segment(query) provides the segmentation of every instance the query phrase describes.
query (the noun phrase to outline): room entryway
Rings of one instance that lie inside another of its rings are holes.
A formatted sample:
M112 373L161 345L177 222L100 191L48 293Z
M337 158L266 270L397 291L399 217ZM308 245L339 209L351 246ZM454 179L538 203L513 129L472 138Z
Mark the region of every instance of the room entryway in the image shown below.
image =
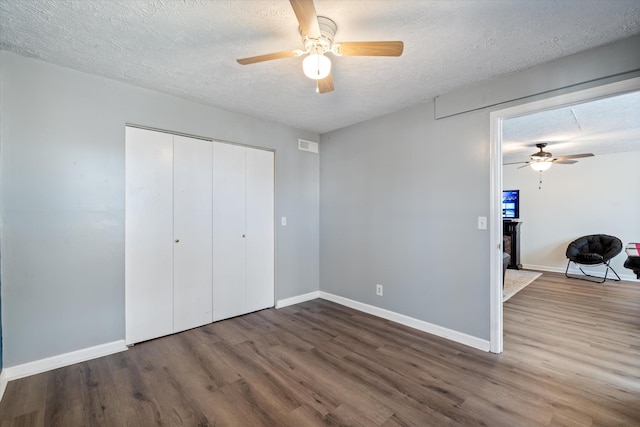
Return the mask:
M491 150L491 210L490 214L491 280L491 351L497 353L503 352L502 264L503 242L502 215L503 169L502 163L503 154L503 129L506 121L517 119L531 115L557 110L563 107L572 106L640 90L640 77L610 84L594 87L492 112L490 116ZM558 215L551 220L547 219L546 224L550 227L561 223L562 215ZM560 168L571 168L571 165L556 165ZM564 249L559 246L553 250L562 252ZM535 225L530 223L521 225L525 227ZM531 197L536 194L532 192ZM536 179L534 184L538 184Z

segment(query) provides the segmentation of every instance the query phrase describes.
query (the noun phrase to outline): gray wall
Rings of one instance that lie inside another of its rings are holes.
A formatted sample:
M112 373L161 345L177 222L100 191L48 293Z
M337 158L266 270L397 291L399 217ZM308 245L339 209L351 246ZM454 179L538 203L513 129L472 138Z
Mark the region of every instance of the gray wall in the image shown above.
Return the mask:
M489 339L489 232L477 230L477 216L489 215L489 113L487 109L435 120L433 102L322 135L320 171L317 155L296 150L297 139L318 140L319 135L224 111L128 85L0 52L0 151L2 287L2 337L4 344L4 367L11 366L124 338L124 126L129 123L276 149L276 217L288 216L287 227L276 227L276 297L280 300L320 289L484 339ZM562 61L527 71L520 84L565 71ZM566 58L567 64L590 67L602 58L593 52ZM639 58L638 37L631 51L607 56L607 61L626 61L630 55ZM492 90L509 92L509 86L491 82ZM375 297L375 283L384 285L384 297Z
M489 216L489 113L473 113L434 121L433 103L423 105L323 135L321 141L321 257L320 286L321 290L403 314L477 337L489 339L489 267L488 254L489 232L477 229L477 216ZM384 285L384 297L375 296L375 283Z
M490 109L482 109L435 120L433 103L423 105L325 134L321 136L320 199L320 290L332 293L409 316L482 339L490 339L490 321L489 232L477 229L477 216L489 216L490 178ZM564 79L572 87L490 108L494 110L634 76L640 66L640 36L619 43L575 55L485 83L496 99L509 99L513 86L536 87L539 81L552 79L577 68L603 69L597 66L601 60L617 62L619 66L609 66L605 70L625 70L625 75L604 74L599 82ZM451 110L465 111L465 101L478 105L487 91L481 85L457 91L449 96L443 96ZM375 283L384 285L384 297L375 296ZM459 96L466 90L470 91L470 97Z
M4 366L8 367L124 338L124 150L125 122L256 146L276 149L276 217L288 216L288 226L276 228L276 299L282 299L318 290L318 239L319 155L297 150L297 139L319 140L319 135L213 108L124 84L1 52L0 57L2 94L0 110L2 121L1 139L2 227L2 304L4 352Z

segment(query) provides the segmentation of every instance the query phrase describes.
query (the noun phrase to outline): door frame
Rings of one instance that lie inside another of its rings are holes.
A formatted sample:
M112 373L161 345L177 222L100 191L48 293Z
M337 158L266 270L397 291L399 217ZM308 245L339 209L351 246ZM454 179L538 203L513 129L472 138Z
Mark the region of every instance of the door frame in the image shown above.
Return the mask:
M503 353L503 315L502 292L502 219L501 201L502 189L502 125L504 120L538 112L581 103L640 90L640 76L629 79L581 90L494 111L490 113L490 249L490 352L495 353Z

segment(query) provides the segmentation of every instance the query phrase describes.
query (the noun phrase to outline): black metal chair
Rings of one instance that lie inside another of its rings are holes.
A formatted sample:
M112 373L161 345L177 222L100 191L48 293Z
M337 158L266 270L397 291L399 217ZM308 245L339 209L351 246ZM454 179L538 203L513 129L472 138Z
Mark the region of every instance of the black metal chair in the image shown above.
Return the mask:
M610 261L623 250L622 241L617 237L604 234L595 234L581 237L570 243L566 251L566 255L568 259L567 267L565 273L566 277L599 283L603 283L607 280L608 271L611 270L617 278L612 280L617 281L621 280L619 276L611 266ZM606 266L604 277L596 276L585 273L580 265L584 265L593 266L602 265ZM569 275L568 271L572 261L576 264L584 276Z

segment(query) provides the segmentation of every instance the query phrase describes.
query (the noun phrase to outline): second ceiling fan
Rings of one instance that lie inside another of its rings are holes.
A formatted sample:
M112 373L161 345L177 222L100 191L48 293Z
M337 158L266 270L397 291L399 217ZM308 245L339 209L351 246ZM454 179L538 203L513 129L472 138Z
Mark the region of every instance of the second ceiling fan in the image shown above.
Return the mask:
M331 61L326 54L330 53L337 56L401 56L404 46L402 41L388 41L348 42L334 43L334 38L337 26L331 19L321 16L317 16L313 0L289 0L299 23L299 28L304 49L287 50L268 54L245 58L237 59L238 64L245 65L272 60L307 55L303 62L303 70L306 76L317 81L316 92L325 93L333 91L334 87L331 70Z
M523 168L529 166L536 171L540 171L548 170L552 164L573 164L577 162L575 159L579 158L592 157L595 155L591 153L587 153L559 156L555 157L549 152L544 151L544 148L549 144L545 143L538 143L534 145L539 149L539 151L530 155L530 161L510 163L505 163L505 165L516 164L525 164L519 168Z

